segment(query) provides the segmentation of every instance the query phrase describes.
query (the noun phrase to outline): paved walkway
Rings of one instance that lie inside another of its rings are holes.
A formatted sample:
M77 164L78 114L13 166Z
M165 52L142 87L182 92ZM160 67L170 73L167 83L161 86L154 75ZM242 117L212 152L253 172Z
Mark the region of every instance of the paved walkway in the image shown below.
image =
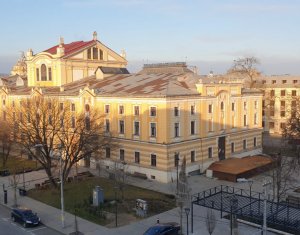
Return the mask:
M142 220L122 227L110 229L90 222L77 217L79 230L86 235L94 235L98 234L109 235L118 235L122 234L135 235L141 235L149 227L156 223L156 219L159 218L161 222L168 222L172 221L179 222L179 209L175 208L175 209L165 212L159 215ZM42 222L48 226L57 230L65 234L68 234L75 231L74 224L74 216L68 213L65 213L65 228L62 228L61 223L61 212L60 210L37 201L30 198L17 195L18 205L29 207L41 217ZM193 176L188 179L193 193L196 193L221 184L235 186L238 184L206 178L205 176ZM165 184L153 181L129 177L128 179L128 183L138 186L170 194L175 192L176 183ZM195 210L195 225L194 235L207 235L205 223L206 209L198 206ZM26 185L27 189L34 187L34 184L44 181L45 174L42 170L25 174L25 181L36 180L31 183ZM229 227L229 221L220 218L219 212L216 212L217 224L214 234L230 234ZM250 235L253 234L259 234L259 229L244 225L240 225L240 234ZM13 199L13 192L12 188L8 188L8 206L12 206L14 204ZM4 184L8 187L10 177L0 177L0 184ZM256 191L262 191L261 183L255 182L253 185L252 189ZM242 188L248 189L249 185L246 183L238 185ZM183 220L183 229L186 230L186 219L184 213ZM3 194L1 191L0 196L0 203L3 204ZM83 168L80 170L84 171L87 170ZM97 172L92 170L95 175Z

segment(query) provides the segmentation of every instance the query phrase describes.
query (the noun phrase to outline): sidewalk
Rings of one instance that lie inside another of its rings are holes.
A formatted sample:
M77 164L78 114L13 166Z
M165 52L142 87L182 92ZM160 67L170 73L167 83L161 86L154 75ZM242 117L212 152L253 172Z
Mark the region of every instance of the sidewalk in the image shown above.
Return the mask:
M103 226L98 225L77 217L79 231L83 232L86 235L118 235L122 234L135 235L141 235L149 227L156 223L156 219L159 218L161 222L179 222L179 211L176 207L175 209L165 212L161 214L138 221L122 227L109 229ZM45 225L63 233L64 234L68 234L75 231L74 215L65 212L65 228L62 228L61 221L61 211L55 208L34 200L28 197L24 197L17 195L17 199L18 205L27 207L38 213L42 221ZM209 179L203 176L194 176L189 178L192 191L193 194L201 191L221 184L232 185L248 189L248 184L239 184ZM170 194L175 192L176 182L165 184L153 181L129 177L127 182L130 184ZM206 209L199 207L195 207L194 211L195 215L195 225L194 235L207 235L206 227L205 223ZM219 213L216 212L217 221L217 226L214 234L230 234L228 221L219 217ZM41 179L45 177L45 173L41 170L25 174L25 180ZM239 234L249 235L257 233L258 229L245 225L240 225L242 229ZM7 206L13 206L13 189L9 188L8 191L8 202ZM9 177L0 177L0 184L9 185ZM253 186L253 190L258 190L261 186L256 182ZM27 189L33 188L35 183L39 183L38 180L35 182L26 186ZM183 220L183 229L186 230L186 218L184 213ZM3 204L3 191L0 194L0 203ZM98 171L90 170L97 176ZM85 171L87 168L81 168L81 171ZM191 230L189 235L192 235ZM44 180L40 180L41 183Z

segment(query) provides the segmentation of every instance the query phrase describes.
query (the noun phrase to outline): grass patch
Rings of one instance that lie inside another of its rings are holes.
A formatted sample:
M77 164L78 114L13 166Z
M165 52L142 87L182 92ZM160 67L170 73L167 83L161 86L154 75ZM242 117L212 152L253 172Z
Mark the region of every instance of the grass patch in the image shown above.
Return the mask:
M64 192L65 210L74 214L76 208L77 215L92 222L102 225L108 224L110 221L103 216L103 211L114 213L114 207L110 202L115 199L115 194L112 180L105 178L94 177L92 178L88 178L83 181L67 183L64 188ZM164 194L150 190L128 185L127 185L124 192L124 200L121 202L121 192L118 190L117 196L119 213L125 213L132 214L135 212L132 210L135 206L135 200L139 198L148 201L148 215L151 216L171 209L175 207L175 200L174 196ZM28 192L28 196L32 198L57 208L60 208L60 192L58 189L50 188L42 190L35 189ZM99 186L103 189L105 201L103 206L100 208L95 208L91 206L92 200L92 193L95 186Z
M11 174L15 169L18 173L23 172L23 169L25 169L25 171L35 170L40 168L40 164L37 164L37 162L33 160L29 160L29 159L12 156L9 157L6 163L6 165L7 166L3 167L2 156L0 153L0 170L7 169L8 169Z

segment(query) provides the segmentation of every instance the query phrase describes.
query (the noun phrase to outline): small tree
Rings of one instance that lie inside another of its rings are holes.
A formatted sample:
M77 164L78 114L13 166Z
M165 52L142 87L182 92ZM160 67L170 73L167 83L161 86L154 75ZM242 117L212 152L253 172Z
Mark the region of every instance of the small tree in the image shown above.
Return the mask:
M14 131L13 133L14 128L10 120L3 120L1 121L0 122L0 145L1 149L2 165L3 168L6 168L6 164L9 158L12 148L14 141Z
M207 209L206 220L206 227L209 234L212 235L213 232L216 226L216 217L212 209Z
M127 177L128 175L126 173L126 163L121 161L114 161L114 165L113 167L108 173L112 174L112 175L114 182L114 187L115 187L121 191L121 199L123 202L124 198L124 193L127 183Z
M20 179L20 175L17 174L17 168L16 166L11 170L13 170L11 176L9 178L9 183L10 185L13 189L14 202L13 206L17 207L17 192L18 184Z
M228 74L232 74L242 78L245 80L245 84L251 88L253 87L257 78L259 77L260 73L257 69L256 65L257 66L260 63L258 59L255 57L242 57L244 58L239 58L235 60L233 66L228 70Z

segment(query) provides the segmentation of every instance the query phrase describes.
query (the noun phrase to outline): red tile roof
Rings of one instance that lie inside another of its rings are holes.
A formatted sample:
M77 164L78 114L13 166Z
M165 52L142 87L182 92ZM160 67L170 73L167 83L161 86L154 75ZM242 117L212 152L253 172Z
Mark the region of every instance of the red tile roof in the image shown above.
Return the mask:
M67 56L76 52L86 47L87 47L92 45L97 42L93 40L89 41L78 41L67 44L63 44L65 51L64 57L65 56ZM57 48L60 45L56 45L56 46L50 48L44 51L45 52L52 54L56 54Z

